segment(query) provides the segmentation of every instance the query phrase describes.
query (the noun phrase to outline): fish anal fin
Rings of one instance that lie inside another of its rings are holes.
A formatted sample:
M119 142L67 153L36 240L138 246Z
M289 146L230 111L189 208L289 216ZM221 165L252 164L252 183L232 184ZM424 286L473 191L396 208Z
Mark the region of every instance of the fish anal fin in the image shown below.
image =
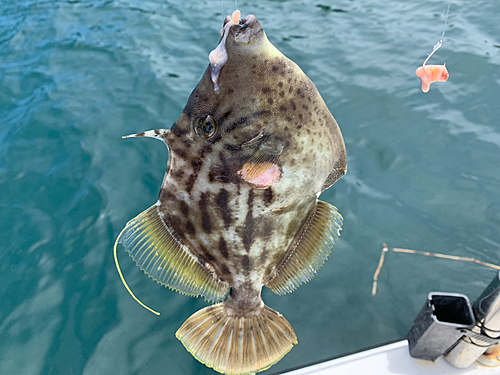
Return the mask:
M321 268L328 258L339 237L343 222L343 218L334 206L322 201L318 201L315 209L303 228L294 241L275 270L270 275L265 285L275 293L279 295L283 295L292 292L302 284L311 280Z
M294 330L288 322L281 314L266 306L262 310L259 315L243 316L232 316L228 314L223 302L200 310L187 319L177 332L176 336L197 360L219 372L226 374L251 374L265 370L277 362L297 344L297 340Z
M192 296L204 296L207 300L215 302L219 301L225 297L229 290L228 284L222 281L208 268L199 262L198 258L193 255L189 248L178 239L175 232L160 212L160 207L157 203L128 222L118 237L118 243L122 244L135 262L145 273L159 283L177 291Z

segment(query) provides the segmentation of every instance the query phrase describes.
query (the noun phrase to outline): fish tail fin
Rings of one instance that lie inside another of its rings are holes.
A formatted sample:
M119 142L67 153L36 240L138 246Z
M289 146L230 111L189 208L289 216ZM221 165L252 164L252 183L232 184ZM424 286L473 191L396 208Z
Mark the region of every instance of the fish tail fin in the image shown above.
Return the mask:
M293 345L298 343L295 332L289 323L281 314L266 306L262 310L259 315L235 316L229 315L224 303L219 303L200 310L187 319L177 332L176 336L196 359L217 371L226 374L251 374L265 370L277 362L292 349Z

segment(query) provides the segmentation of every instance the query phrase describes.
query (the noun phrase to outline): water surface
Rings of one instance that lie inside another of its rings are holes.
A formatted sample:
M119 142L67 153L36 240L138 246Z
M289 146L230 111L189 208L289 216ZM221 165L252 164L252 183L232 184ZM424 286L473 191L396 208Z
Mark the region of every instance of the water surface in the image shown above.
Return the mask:
M222 19L221 1L126 0L50 1L11 0L0 2L0 338L0 374L214 374L190 355L174 335L184 320L207 303L169 291L147 278L122 251L119 257L129 284L142 301L163 313L158 318L137 305L125 291L115 270L111 251L114 240L127 221L156 201L168 156L165 146L155 140L121 140L121 135L171 126L208 64L208 53L217 45ZM432 84L429 94L422 94L415 72L442 34L447 1L346 1L238 1L243 14L255 13L271 41L313 79L343 131L348 153L348 174L322 197L339 208L345 219L344 231L331 259L313 281L283 298L264 290L264 301L289 319L300 342L283 360L265 373L272 374L406 336L429 291L462 292L474 300L494 276L494 271L476 265L401 254L389 254L380 279L378 295L371 296L371 280L379 258L382 244L470 257L500 265L500 36L500 3L492 1L452 2L443 46L429 63L446 63L450 73L449 82ZM225 13L233 12L233 4L225 1Z

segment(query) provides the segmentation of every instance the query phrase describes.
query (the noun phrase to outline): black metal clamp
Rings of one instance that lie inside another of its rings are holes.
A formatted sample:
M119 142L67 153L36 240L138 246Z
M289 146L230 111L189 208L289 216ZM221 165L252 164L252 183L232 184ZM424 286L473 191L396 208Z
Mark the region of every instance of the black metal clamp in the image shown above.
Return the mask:
M481 356L491 346L500 344L500 270L472 307L466 295L455 293L430 293L426 302L417 317L407 337L411 357L435 361L440 355L445 355L445 359L455 367L464 368L469 366L481 357L480 361L484 364ZM497 366L497 360L495 363L486 365Z

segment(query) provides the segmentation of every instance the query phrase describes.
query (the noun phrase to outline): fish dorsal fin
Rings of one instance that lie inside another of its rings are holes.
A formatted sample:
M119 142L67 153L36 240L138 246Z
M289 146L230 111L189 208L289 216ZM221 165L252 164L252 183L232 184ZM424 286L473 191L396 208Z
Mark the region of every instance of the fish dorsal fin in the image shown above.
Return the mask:
M278 266L270 275L265 285L275 293L279 295L283 295L292 292L302 284L311 280L321 268L324 264L329 256L339 237L343 222L343 218L334 206L322 201L318 201L315 209L299 234L294 241Z
M209 265L202 264L189 248L181 242L176 233L161 213L159 204L155 204L128 222L120 234L117 241L123 245L136 264L149 276L159 283L184 294L191 296L204 296L208 301L218 302L226 296L229 290L227 282L221 281L214 272L209 269Z

